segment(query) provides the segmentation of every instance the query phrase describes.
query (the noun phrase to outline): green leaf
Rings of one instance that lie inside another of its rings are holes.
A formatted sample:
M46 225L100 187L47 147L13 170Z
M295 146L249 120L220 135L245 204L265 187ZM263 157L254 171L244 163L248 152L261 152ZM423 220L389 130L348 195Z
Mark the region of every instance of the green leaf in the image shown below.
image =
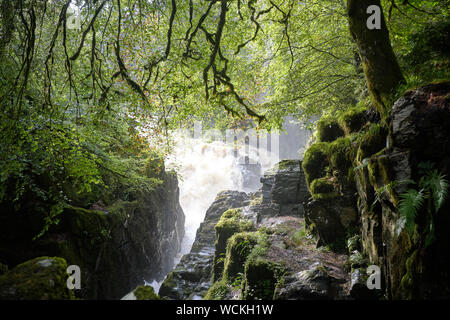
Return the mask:
M415 218L419 210L423 204L425 196L424 195L424 190L422 189L418 191L414 189L409 189L407 192L400 195L399 210L400 217L398 221L397 228L397 236L405 227L410 236L413 233L415 224Z

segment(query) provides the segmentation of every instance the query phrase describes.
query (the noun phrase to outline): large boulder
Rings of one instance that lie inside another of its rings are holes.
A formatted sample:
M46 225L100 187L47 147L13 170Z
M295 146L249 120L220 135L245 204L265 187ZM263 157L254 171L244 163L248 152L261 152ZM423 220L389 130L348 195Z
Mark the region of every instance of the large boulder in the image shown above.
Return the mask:
M334 250L342 252L342 251L346 251L346 241L349 235L354 233L357 231L359 220L357 209L354 202L354 197L338 197L330 199L324 199L310 200L306 205L305 216L305 220L310 227L316 234L319 238L318 246L327 245Z
M261 209L263 210L267 207L274 210L276 215L303 215L304 211L303 206L304 201L309 195L303 170L301 161L297 160L283 160L277 164L272 168L264 173L264 176L261 178L262 186L261 190L262 194ZM268 215L274 215L271 211Z
M67 263L64 259L57 257L39 257L25 262L15 267L11 270L0 276L0 300L52 300L75 299L72 291L68 289L67 284L68 275L67 272Z

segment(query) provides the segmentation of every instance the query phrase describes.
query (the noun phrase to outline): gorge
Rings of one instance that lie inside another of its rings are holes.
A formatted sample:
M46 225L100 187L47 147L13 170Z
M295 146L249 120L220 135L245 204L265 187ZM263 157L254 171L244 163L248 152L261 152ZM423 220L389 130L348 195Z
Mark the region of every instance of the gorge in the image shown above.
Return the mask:
M154 300L161 304L176 300L438 300L450 298L450 195L450 25L448 1L422 0L336 0L306 1L284 0L214 0L210 1L150 0L0 0L0 300ZM372 269L379 285L366 285Z

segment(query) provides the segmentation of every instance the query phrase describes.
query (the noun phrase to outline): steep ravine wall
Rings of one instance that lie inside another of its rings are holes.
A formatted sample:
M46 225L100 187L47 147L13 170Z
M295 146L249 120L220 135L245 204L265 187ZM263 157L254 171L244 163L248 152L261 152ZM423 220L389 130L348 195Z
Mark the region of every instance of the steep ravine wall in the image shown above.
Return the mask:
M109 207L98 210L92 210L74 207L64 211L59 224L51 228L44 238L32 242L26 237L27 233L15 232L33 221L33 214L24 214L20 217L12 217L2 214L0 252L0 262L11 270L0 277L0 299L26 299L28 296L15 296L23 293L13 289L15 285L10 278L15 271L14 266L39 256L57 256L65 259L68 265L78 265L81 269L81 290L74 291L78 297L86 299L119 299L139 285L154 279L161 280L165 273L173 267L173 259L179 250L184 233L184 214L179 203L179 193L177 176L172 172L167 172L162 175L162 184L149 193L139 195L133 202L119 200ZM35 297L40 293L33 293ZM43 292L40 296L47 296ZM20 276L26 278L25 274Z

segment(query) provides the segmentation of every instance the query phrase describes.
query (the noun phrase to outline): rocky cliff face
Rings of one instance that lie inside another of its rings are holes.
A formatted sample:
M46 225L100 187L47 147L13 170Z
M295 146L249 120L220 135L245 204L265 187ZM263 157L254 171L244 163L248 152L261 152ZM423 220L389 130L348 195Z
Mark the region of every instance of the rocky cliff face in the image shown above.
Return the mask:
M174 299L342 299L349 295L350 277L346 271L347 255L335 253L325 249L316 249L316 241L305 231L303 201L309 196L300 161L281 161L261 179L263 185L260 191L250 194L228 191L220 193L206 214L205 221L199 229L191 253L183 257L179 265L165 280L160 290L160 295Z
M304 166L313 198L306 204L305 217L310 227L320 239L319 244L332 245L333 250L341 250L346 241L355 240L354 248L349 250L351 266L353 295L364 296L365 268L370 265L376 265L382 269L382 295L388 299L429 299L450 297L449 257L450 241L448 230L450 226L449 201L445 195L450 171L450 98L450 82L429 85L406 92L393 106L389 118L384 121L366 116L367 110L348 111L338 118L328 119L324 127L329 128L329 122L344 128L339 134L329 138L324 130L318 136L325 140L316 143L306 152ZM359 123L355 128L351 123ZM352 121L359 118L360 122Z
M215 227L223 213L229 209L241 207L249 203L249 198L245 193L236 191L223 191L217 195L216 199L207 211L204 220L199 226L194 243L189 254L184 255L174 270L170 272L162 284L159 291L159 295L171 299L198 299L204 296L210 286L211 275L214 257Z
M8 231L21 230L20 226L32 223L33 214L24 213L22 217L9 218L6 214L1 215L4 222L9 220L10 224L2 224L2 245L0 251L0 261L12 268L20 262L40 256L56 256L64 258L68 265L78 265L81 269L81 290L75 293L80 297L90 299L118 299L135 288L146 280L161 279L165 273L173 267L173 258L179 250L184 233L184 215L178 200L179 191L177 177L172 173L166 173L162 175L163 183L150 193L138 195L134 201L125 201L119 200L109 207L96 210L73 207L65 210L58 225L51 228L44 238L32 242L26 233Z
M386 124L365 108L351 109L338 119L327 118L322 127L326 129L331 125L342 128L330 138L326 130L317 135L320 139L306 152L302 171L298 161L283 161L263 176L261 191L250 195L240 204L219 209L222 213L220 219L214 219L215 241L212 248L212 226L208 230L209 251L208 264L213 263L201 280L204 285L195 297L209 299L422 299L449 298L450 239L447 231L450 226L449 201L445 196L446 184L450 171L450 126L449 83L439 83L409 91L395 103ZM368 277L367 269L371 264L380 267L382 274L382 290L369 290L366 283ZM407 191L416 198L421 196L423 205L412 211L403 207ZM178 290L186 282L171 276L169 286ZM176 273L183 274L185 266L180 265Z
M446 298L450 297L450 279L448 274L450 259L449 253L450 241L448 230L450 226L449 203L448 199L434 216L435 240L431 245L425 245L427 230L425 230L428 211L423 208L416 214L414 234L410 235L407 231L398 232L400 195L417 186L423 178L423 167L429 165L448 178L450 171L450 102L449 98L450 82L430 85L409 91L394 104L390 118L391 124L386 150L369 158L367 168L361 170L357 180L358 193L361 200L360 205L362 228L362 241L363 249L372 263L381 266L384 272L386 292L389 298L400 299L417 299ZM380 200L377 206L370 208L371 204L377 196L376 190L385 190L378 196ZM405 181L415 181L415 185Z

